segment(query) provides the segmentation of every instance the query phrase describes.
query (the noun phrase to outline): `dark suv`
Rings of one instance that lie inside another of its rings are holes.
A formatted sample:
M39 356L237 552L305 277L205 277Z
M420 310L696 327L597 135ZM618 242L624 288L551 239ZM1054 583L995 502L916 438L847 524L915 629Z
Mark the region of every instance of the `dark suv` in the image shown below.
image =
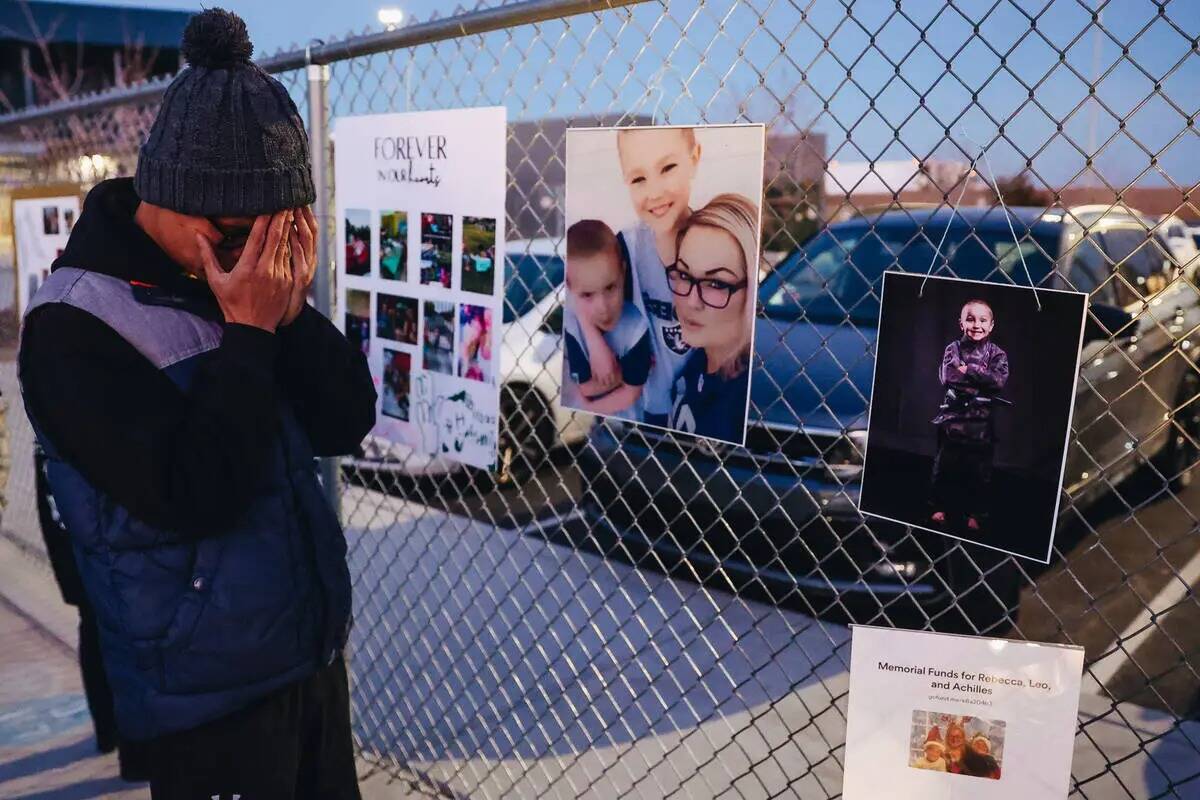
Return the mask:
M736 589L764 590L776 599L800 596L811 610L847 609L856 595L868 598L867 610L915 602L923 613L959 615L978 630L1003 622L1015 606L1021 573L1003 554L863 516L855 509L871 383L881 275L887 269L924 273L933 261L935 244L951 222L934 274L1026 284L1020 254L1038 286L1087 290L1091 305L1065 482L1070 501L1079 507L1150 459L1168 481L1185 482L1195 457L1197 383L1187 338L1200 321L1197 292L1179 277L1168 248L1131 215L1072 216L1068 211L1012 208L1020 253L1002 209L949 210L896 210L831 225L786 258L761 284L747 446L733 447L610 420L594 429L582 466L593 527L668 568L707 574Z

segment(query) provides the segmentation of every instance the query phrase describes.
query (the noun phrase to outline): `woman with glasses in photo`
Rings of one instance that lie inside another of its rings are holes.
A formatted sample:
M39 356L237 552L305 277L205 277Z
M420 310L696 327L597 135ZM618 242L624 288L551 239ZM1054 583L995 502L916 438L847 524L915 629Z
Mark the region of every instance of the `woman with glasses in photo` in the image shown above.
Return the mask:
M672 389L671 428L680 431L740 444L744 441L756 280L758 272L758 208L752 201L738 194L720 194L690 216L678 234L677 259L666 271L683 339L693 349Z

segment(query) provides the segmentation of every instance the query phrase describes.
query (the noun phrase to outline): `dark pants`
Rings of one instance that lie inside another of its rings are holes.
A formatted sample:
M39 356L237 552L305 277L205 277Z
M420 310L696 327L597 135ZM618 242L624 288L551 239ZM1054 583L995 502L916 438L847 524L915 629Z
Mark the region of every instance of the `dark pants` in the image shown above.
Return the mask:
M239 796L244 800L360 800L351 735L347 677L343 660L339 658L312 676L285 688L247 708L194 729L156 739L148 744L152 754L151 793L153 800L207 800Z
M84 689L96 736L98 749L108 753L117 746L117 732L112 694L101 656L97 623L89 603L85 601L80 603L79 645L78 652Z
M994 445L993 440L957 440L940 429L938 439L939 445L933 468L933 510L946 512L948 519L959 521L972 516L981 523L985 521L991 505L991 494L990 489L993 469Z

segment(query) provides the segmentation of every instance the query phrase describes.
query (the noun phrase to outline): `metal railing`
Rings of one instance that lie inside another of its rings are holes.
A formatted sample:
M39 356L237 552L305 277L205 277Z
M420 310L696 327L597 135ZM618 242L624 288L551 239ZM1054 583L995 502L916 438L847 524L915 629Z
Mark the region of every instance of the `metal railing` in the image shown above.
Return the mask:
M1088 656L1071 791L1085 798L1200 796L1200 535L1200 491L1190 485L1200 420L1192 318L1185 314L1153 358L1118 339L1099 342L1090 354L1127 378L1117 394L1084 369L1079 390L1103 401L1075 418L1071 446L1087 470L1068 477L1053 564L1047 568L854 513L860 436L852 430L807 425L803 408L781 421L776 407L751 406L748 448L710 447L687 438L560 413L554 371L503 386L510 445L500 470L416 473L379 451L325 466L348 530L356 607L351 656L356 743L363 758L424 792L453 797L836 797L840 794L849 621L1082 644ZM1195 216L1197 10L1181 0L1146 5L1066 0L881 4L708 0L640 2L534 1L486 7L393 30L303 46L259 62L285 82L309 124L323 235L316 302L327 313L333 296L331 122L340 115L499 104L509 107L508 228L524 240L561 239L563 132L571 124L765 122L769 128L765 250L787 254L835 218L884 205L902 214L921 203L950 208L965 180L968 204L1000 205L966 168L978 154L959 130L981 140L1008 180L1009 204L1041 206L1076 236L1052 257L1064 270L1100 221L1122 215L1168 258L1186 262L1165 238L1172 220L1126 210ZM0 165L0 194L14 186L130 175L166 84L156 83L0 116L0 139L37 143L39 151ZM812 352L793 350L788 334L818 327L803 312L791 321L761 319L754 380L770 381L767 366L784 364L824 412L874 351L873 331L846 317L814 334ZM1192 263L1175 263L1164 298L1189 310L1200 302ZM854 337L860 351L829 376L828 336ZM1099 298L1127 281L1118 258L1090 291ZM1102 424L1111 427L1117 451L1093 452L1087 433ZM17 475L30 439L14 436ZM37 532L9 531L36 548Z

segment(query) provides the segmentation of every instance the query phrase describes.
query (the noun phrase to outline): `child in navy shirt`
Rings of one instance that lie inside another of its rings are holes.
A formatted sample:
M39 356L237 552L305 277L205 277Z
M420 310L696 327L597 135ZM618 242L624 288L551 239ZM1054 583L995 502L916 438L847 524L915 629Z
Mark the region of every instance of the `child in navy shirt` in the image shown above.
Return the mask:
M626 264L618 238L605 223L595 220L583 220L572 225L567 231L567 271L568 313L564 314L564 339L567 375L577 387L580 398L574 406L590 412L641 422L643 415L643 389L652 365L649 327L644 314L626 296ZM596 346L609 347L618 364L621 379L613 385L603 384L593 378L588 353Z

